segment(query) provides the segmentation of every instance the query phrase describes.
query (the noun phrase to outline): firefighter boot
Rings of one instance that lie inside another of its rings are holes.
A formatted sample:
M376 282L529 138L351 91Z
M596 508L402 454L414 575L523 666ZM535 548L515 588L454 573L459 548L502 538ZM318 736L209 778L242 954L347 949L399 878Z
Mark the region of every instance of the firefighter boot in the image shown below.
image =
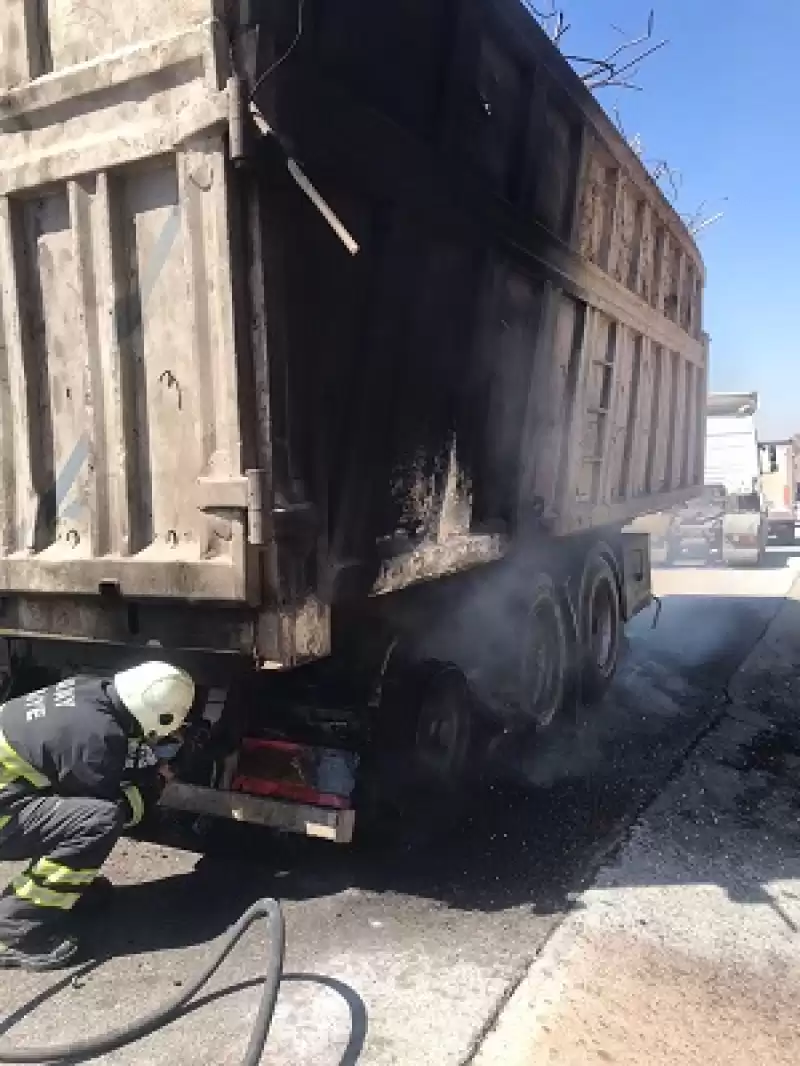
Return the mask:
M0 942L0 970L12 969L42 972L60 969L69 965L78 953L79 947L77 939L71 936L50 931L35 933L9 944Z

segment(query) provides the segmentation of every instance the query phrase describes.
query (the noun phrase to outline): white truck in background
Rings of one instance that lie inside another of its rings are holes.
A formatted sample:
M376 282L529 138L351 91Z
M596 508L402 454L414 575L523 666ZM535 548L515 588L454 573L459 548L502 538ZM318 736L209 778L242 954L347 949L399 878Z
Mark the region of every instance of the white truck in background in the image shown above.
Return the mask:
M759 447L761 486L767 509L768 537L783 545L792 545L795 541L795 513L794 500L796 488L797 472L794 440L761 441Z
M761 485L761 457L755 422L759 395L752 393L711 393L707 400L704 484L704 493L671 511L645 520L651 535L651 555L653 562L668 565L684 558L720 561L728 565L760 565L767 546L767 518Z

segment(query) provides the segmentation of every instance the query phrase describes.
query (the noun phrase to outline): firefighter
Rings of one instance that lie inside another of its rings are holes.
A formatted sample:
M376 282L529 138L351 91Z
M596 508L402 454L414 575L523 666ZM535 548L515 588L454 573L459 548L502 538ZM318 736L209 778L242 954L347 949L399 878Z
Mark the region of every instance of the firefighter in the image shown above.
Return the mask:
M155 753L157 744L178 733L194 701L195 685L186 672L161 662L149 662L115 675L111 681L79 676L9 701L0 707L0 860L30 860L26 870L12 881L0 899L0 969L52 970L68 964L79 951L76 916L91 909L91 899L106 895L111 885L98 874L124 829L139 824L148 806L159 799L168 772Z

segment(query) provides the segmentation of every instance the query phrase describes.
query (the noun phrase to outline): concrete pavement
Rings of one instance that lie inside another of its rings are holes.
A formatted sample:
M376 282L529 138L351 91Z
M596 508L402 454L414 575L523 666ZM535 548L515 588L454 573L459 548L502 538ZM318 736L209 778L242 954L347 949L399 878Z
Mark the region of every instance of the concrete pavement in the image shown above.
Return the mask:
M570 892L586 878L623 827L660 788L685 749L705 726L730 677L777 611L793 575L788 566L754 572L679 570L655 576L665 598L660 628L651 632L649 617L632 625L630 654L609 699L597 712L576 751L521 754L518 770L528 787L498 789L479 800L463 830L443 847L372 856L258 834L247 835L232 854L204 858L196 850L128 840L116 850L108 871L123 888L97 942L113 959L49 997L12 1032L15 1039L42 1042L98 1031L157 1004L202 963L214 941L251 900L264 893L283 898L289 933L288 971L299 976L284 984L266 1063L314 1066L359 1062L372 1065L459 1066L473 1058L501 1008L563 916ZM163 1034L104 1061L131 1064L235 1063L240 1060L257 995L256 982L263 955L260 935L254 933L216 980L213 995ZM0 978L6 1016L52 986L53 978Z

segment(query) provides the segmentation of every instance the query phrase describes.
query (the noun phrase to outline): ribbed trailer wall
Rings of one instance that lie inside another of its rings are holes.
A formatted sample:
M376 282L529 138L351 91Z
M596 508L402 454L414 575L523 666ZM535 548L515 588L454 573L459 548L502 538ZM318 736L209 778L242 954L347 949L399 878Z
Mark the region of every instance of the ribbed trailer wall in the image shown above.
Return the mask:
M317 0L304 6L303 34L274 70L298 33L294 3L134 0L106 5L5 0L0 15L0 624L4 632L245 652L277 667L328 653L332 603L390 591L498 558L517 536L558 537L624 521L690 497L701 482L707 349L702 332L703 265L687 231L618 133L518 0ZM286 152L296 159L360 248L353 257L289 173ZM243 116L249 94L278 136L264 138Z
M0 529L0 585L7 591L96 595L103 590L131 596L236 600L244 597L244 542L242 517L215 519L202 510L208 496L232 491L242 479L227 199L225 71L218 58L219 30L210 20L209 3L160 3L157 20L145 17L145 5L111 5L101 18L88 8L57 0L49 5L7 4L2 14L6 84L24 79L4 97L0 157L0 353L2 357L2 525ZM34 34L40 50L22 46ZM159 40L150 41L157 21Z

